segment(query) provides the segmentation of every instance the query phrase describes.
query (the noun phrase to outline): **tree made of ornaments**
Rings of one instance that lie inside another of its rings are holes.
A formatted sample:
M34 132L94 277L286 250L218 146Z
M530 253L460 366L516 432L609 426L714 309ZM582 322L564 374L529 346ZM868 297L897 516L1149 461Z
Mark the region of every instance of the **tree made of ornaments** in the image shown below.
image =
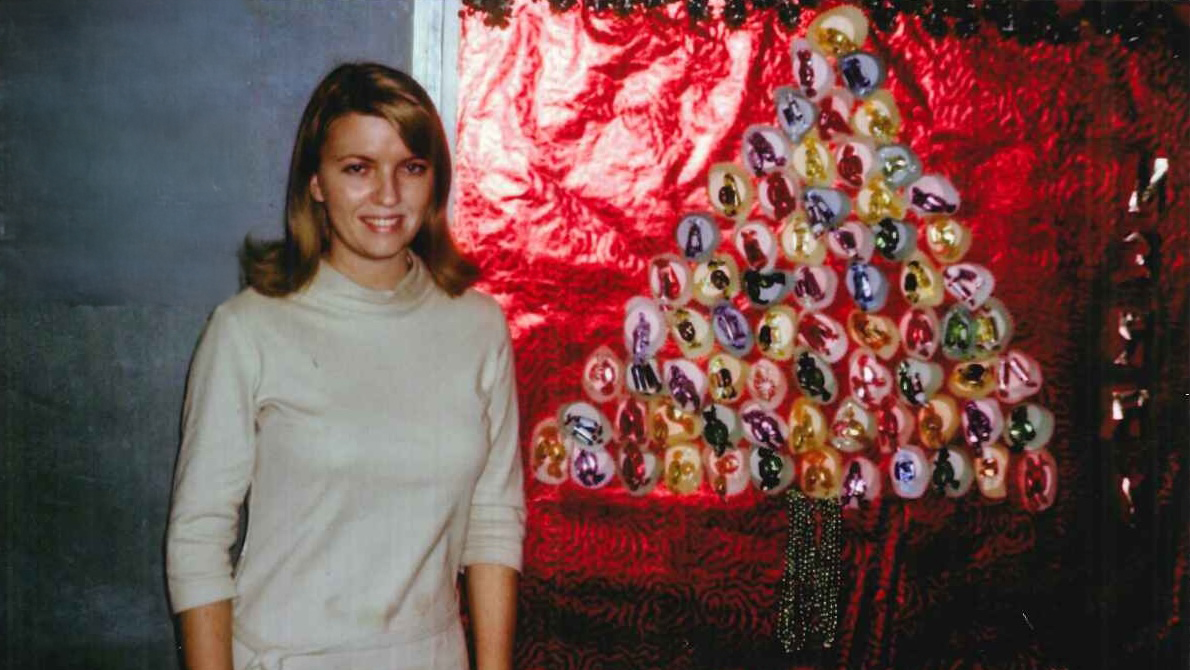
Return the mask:
M885 65L863 47L869 27L862 11L845 5L818 16L791 47L795 83L773 91L774 124L750 126L742 138L739 163L714 164L708 174L709 211L687 213L676 225L677 253L658 256L648 264L649 292L626 303L622 355L605 343L588 356L581 380L586 399L566 403L534 428L531 447L533 472L539 481L600 489L617 480L632 495L698 494L737 495L751 487L774 496L796 485L809 498L836 499L849 508L877 504L882 494L915 500L927 495L966 496L973 488L990 501L1009 498L1031 512L1043 511L1054 503L1057 467L1046 447L1055 429L1053 413L1033 400L1043 386L1037 360L1012 347L1013 319L1007 307L993 295L995 277L985 266L963 261L973 234L957 217L961 197L947 177L926 173L914 151L898 142L901 114L885 83Z

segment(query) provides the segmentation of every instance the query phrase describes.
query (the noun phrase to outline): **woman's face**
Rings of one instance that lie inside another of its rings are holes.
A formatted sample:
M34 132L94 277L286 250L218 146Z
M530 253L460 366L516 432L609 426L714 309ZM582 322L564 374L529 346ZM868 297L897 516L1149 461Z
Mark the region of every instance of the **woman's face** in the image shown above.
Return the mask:
M416 235L433 197L433 170L430 162L412 154L391 122L381 117L351 113L331 122L320 156L320 166L310 181L311 197L324 205L331 229L328 259L335 268L358 283L373 288L393 288L407 270L405 251Z

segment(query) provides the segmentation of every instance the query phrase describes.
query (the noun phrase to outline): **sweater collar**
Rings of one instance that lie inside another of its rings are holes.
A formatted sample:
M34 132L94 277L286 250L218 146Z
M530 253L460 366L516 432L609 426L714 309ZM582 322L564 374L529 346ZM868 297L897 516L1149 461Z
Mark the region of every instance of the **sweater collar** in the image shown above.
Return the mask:
M418 255L410 251L410 268L394 289L374 289L358 284L337 270L326 260L320 261L317 273L305 294L313 300L330 302L349 308L372 312L398 312L412 309L425 299L435 286L431 275Z

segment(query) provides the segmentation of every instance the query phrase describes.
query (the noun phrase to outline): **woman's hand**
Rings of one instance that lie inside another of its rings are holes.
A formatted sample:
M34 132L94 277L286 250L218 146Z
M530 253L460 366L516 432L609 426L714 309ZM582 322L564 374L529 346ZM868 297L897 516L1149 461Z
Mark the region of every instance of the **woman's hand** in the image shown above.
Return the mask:
M492 564L476 564L467 567L466 572L468 603L475 643L477 670L511 670L513 646L515 636L518 572L510 567Z
M182 611L179 615L181 623L183 651L187 670L232 670L233 666L231 645L232 635L232 609L230 600L224 600Z

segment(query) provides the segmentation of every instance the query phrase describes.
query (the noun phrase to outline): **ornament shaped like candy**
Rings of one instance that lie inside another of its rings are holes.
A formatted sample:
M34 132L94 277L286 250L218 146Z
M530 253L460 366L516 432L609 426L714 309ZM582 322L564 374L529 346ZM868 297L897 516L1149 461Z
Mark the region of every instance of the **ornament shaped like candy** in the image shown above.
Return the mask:
M753 401L743 406L739 412L744 438L754 445L776 450L781 450L785 449L788 432L788 427L783 419L757 402Z
M741 150L742 162L758 177L771 172L783 169L789 164L790 150L785 138L778 128L765 125L752 125L745 130Z
M653 357L665 342L665 321L657 305L646 297L636 296L627 301L624 328L625 347L631 359L638 361Z
M829 232L827 236L827 247L833 254L846 261L870 261L875 247L875 241L870 227L855 221L847 221L834 230Z
M650 262L648 274L650 289L655 300L661 305L680 306L688 302L691 296L691 275L689 267L682 259L673 254L664 254L653 258Z
M765 214L778 221L783 221L798 209L801 194L797 178L789 169L770 172L758 181L758 201Z
M940 394L932 398L918 410L918 435L923 446L929 449L938 449L950 443L956 434L961 422L958 407L954 399L944 394Z
M896 144L879 147L876 152L876 162L878 173L890 187L900 189L917 180L922 174L922 164L916 154L905 145Z
M891 393L895 385L892 373L879 360L875 353L870 350L861 348L853 351L849 360L848 373L851 395L865 407L874 408L880 405Z
M811 401L804 397L799 397L793 404L789 413L788 426L789 431L788 444L789 450L794 453L800 453L810 448L824 446L828 438L828 431L827 420L821 409Z
M617 396L623 394L624 382L624 369L622 361L614 354L608 346L602 345L595 350L587 359L584 365L582 376L582 385L585 392L590 399L598 403L608 402Z
M641 360L634 360L629 362L626 367L625 383L631 393L644 397L653 397L663 392L664 388L662 381L661 369L657 360L651 357Z
M841 360L847 354L848 344L844 328L840 323L823 313L817 312L805 312L798 323L795 344L800 347L808 348L823 357L828 364L833 364Z
M566 480L570 455L555 419L547 418L538 423L533 431L531 439L532 466L535 479L550 485L558 485Z
M866 39L868 31L868 21L860 9L849 5L842 5L818 15L807 29L807 36L814 46L824 53L836 57L856 51L862 46Z
M807 450L798 457L798 478L801 489L808 497L819 499L829 499L839 497L842 487L843 476L842 463L843 459L839 452L829 447L818 447Z
M848 266L846 286L856 306L865 311L878 311L883 308L887 300L889 292L889 283L881 271L874 265L860 261L854 261Z
M801 93L813 102L819 101L834 85L834 71L826 57L814 47L812 43L805 39L795 39L791 48L791 56L796 84Z
M792 485L795 473L795 466L791 458L783 452L765 447L757 447L749 450L748 459L750 476L754 486L765 494L774 496L784 492Z
M640 447L636 442L625 443L620 450L617 462L617 469L625 489L633 496L642 496L650 493L661 479L662 467L661 461L652 450Z
M725 302L719 304L712 308L711 322L713 331L717 340L724 349L733 355L743 357L751 351L753 344L753 337L749 323L742 313L734 305Z
M996 376L997 382L996 397L1002 402L1009 404L1016 404L1037 393L1041 388L1043 380L1040 364L1033 358L1018 350L1011 350L998 359L996 365Z
M786 86L777 88L774 93L776 113L779 125L791 142L796 143L800 142L807 133L817 125L818 109L812 101L794 88Z
M843 400L835 413L831 426L832 437L830 441L831 445L843 452L854 453L866 450L875 438L876 429L874 417L859 403L853 398L848 397Z
M944 282L948 292L963 304L971 309L977 309L990 297L995 285L995 279L993 274L983 266L971 263L959 263L945 268L942 273Z
M935 491L950 498L956 498L964 496L970 489L975 479L973 462L969 453L961 448L951 448L943 447L934 454L931 478L931 483Z
M716 455L722 455L727 449L735 447L742 436L742 426L736 413L729 407L719 404L710 404L702 410L703 430L702 436L705 443L713 450Z
M1008 450L998 443L984 446L980 454L975 460L974 465L976 482L981 494L990 500L997 501L1003 500L1007 494L1007 477L1010 462Z
M882 475L878 467L870 460L862 456L853 456L845 462L839 496L841 505L846 509L865 509L879 501L882 491Z
M712 258L699 264L695 269L693 275L693 298L704 306L711 306L725 300L729 300L739 293L741 286L738 267L735 261L731 256L716 253Z
M707 391L708 383L705 375L699 366L692 361L681 359L666 362L663 366L665 381L669 394L677 408L688 413L697 412L702 408Z
M930 485L932 476L931 462L921 448L915 445L905 445L898 448L889 462L889 474L891 486L896 495L905 499L916 499L922 497Z
M857 346L871 349L880 359L887 360L894 355L900 344L900 335L896 324L887 316L865 312L861 310L852 310L848 316L846 326L848 334Z
M969 361L957 364L952 370L948 378L947 386L949 391L958 397L966 399L984 398L991 394L995 388L995 370L994 361L987 360Z
M852 127L861 135L872 138L878 144L891 144L895 142L901 126L901 115L894 99L888 89L880 89L867 98L857 109L853 118Z
M716 212L728 218L735 219L746 217L751 209L754 197L751 177L743 169L733 163L719 163L711 166L708 175L708 195L713 208Z
M879 174L877 170L876 148L872 141L864 138L851 138L838 144L835 151L836 170L839 178L848 186L855 189L860 189L871 178Z
M884 401L875 412L876 432L875 443L881 454L891 454L898 446L908 443L914 433L915 423L913 414L901 404L891 399Z
M873 54L866 52L855 52L842 57L838 61L839 72L848 90L858 97L865 98L871 95L882 86L886 78L886 71L883 62Z
M701 358L709 354L714 345L714 339L708 319L701 311L690 307L679 307L666 314L672 336L685 358L694 359Z
M913 307L905 312L899 323L899 330L904 350L908 356L922 360L928 360L932 358L941 341L941 334L939 322L934 311L928 307Z
M1051 411L1035 403L1026 403L1014 407L1009 411L1007 419L1007 428L1003 437L1013 452L1019 453L1023 450L1036 451L1045 447L1052 437L1054 430L1054 417Z
M829 307L834 301L838 286L838 279L834 271L827 266L815 265L803 265L794 269L792 279L792 295L805 310L816 311Z
M827 247L813 232L804 212L796 212L782 227L779 233L780 246L787 259L795 263L809 265L822 265Z
M576 446L571 461L571 478L581 487L592 490L602 488L611 482L614 477L616 466L610 453L605 449L591 449L581 446Z
M761 317L758 324L756 340L758 347L763 355L772 360L781 361L789 360L792 356L797 323L797 317L795 311L790 307L783 304L769 308Z
M943 281L941 273L925 255L919 252L914 252L904 264L900 277L900 284L902 293L909 304L924 307L936 307L942 303L944 295Z
M718 247L721 237L720 230L711 213L705 212L694 212L686 214L680 219L675 232L677 244L682 256L687 260L699 263L709 260ZM796 195L793 201L796 207Z
M702 483L703 473L699 451L693 444L679 444L668 447L665 452L664 463L664 479L666 487L672 492L679 495L687 495L696 492Z
M788 383L783 372L773 361L766 359L760 359L752 364L748 371L746 382L746 388L750 397L764 409L773 410L783 402L788 391Z
M826 187L833 183L836 176L834 160L828 147L813 132L806 135L798 145L793 149L791 163L794 171L808 186L819 187Z
M974 347L974 323L969 310L961 304L954 304L947 312L942 321L942 351L944 356L951 360L964 360L973 358L977 353Z
M819 355L807 349L797 349L794 356L795 360L795 378L799 391L806 397L818 404L828 404L834 401L838 395L836 378L828 362Z
M920 216L924 217L953 215L959 209L961 201L957 190L949 180L939 175L924 175L908 187L907 196L910 207Z
M897 385L901 399L911 406L920 407L924 405L937 393L943 382L943 372L941 366L935 363L911 359L905 359L900 362L896 369Z
M899 219L905 216L905 207L901 199L891 187L881 178L876 177L869 180L867 184L860 190L855 199L855 209L858 217L866 223L873 224L885 219Z
M1015 499L1023 508L1032 513L1042 512L1052 506L1056 499L1058 480L1058 472L1056 463L1048 450L1043 448L1035 451L1026 451L1012 463L1009 481L1009 485Z
M817 236L835 228L851 212L851 204L849 199L843 191L832 188L815 187L806 189L803 194L802 200L803 208L813 234Z
M752 307L765 308L783 301L793 284L790 273L780 270L765 272L749 269L744 272L743 281L745 292Z
M618 402L614 415L615 438L622 443L633 442L646 445L652 434L649 409L645 403L633 397L625 397Z
M819 101L819 114L817 122L817 131L819 139L826 142L831 142L850 135L852 131L849 122L854 104L854 97L844 89L836 89Z
M650 420L653 431L653 442L665 444L671 444L694 441L701 435L703 428L701 414L681 410L672 398L662 397L653 401L650 408Z
M944 217L930 220L925 226L927 247L938 262L949 264L958 263L965 255L970 248L972 240L971 230L956 220Z
M989 356L999 353L1006 347L1012 336L1014 328L1014 321L1009 311L999 299L991 297L980 307L972 311L973 344L976 356Z
M739 448L733 447L720 454L708 447L703 450L703 462L705 475L713 492L722 497L730 497L740 494L748 488L750 479L748 463L748 450Z
M734 403L742 399L746 373L746 366L743 361L727 353L718 353L711 356L708 360L708 378L710 386L712 399L718 403Z
M999 403L992 398L984 398L964 401L961 407L961 414L964 438L966 443L977 450L988 444L994 443L1000 439L1004 426L1004 418Z
M916 228L898 219L887 217L881 219L873 225L875 247L882 257L891 261L900 262L911 256L916 250Z
M612 438L612 428L607 419L599 409L586 402L575 402L562 407L558 416L558 422L564 439L568 437L573 438L578 446L596 450L603 449Z

